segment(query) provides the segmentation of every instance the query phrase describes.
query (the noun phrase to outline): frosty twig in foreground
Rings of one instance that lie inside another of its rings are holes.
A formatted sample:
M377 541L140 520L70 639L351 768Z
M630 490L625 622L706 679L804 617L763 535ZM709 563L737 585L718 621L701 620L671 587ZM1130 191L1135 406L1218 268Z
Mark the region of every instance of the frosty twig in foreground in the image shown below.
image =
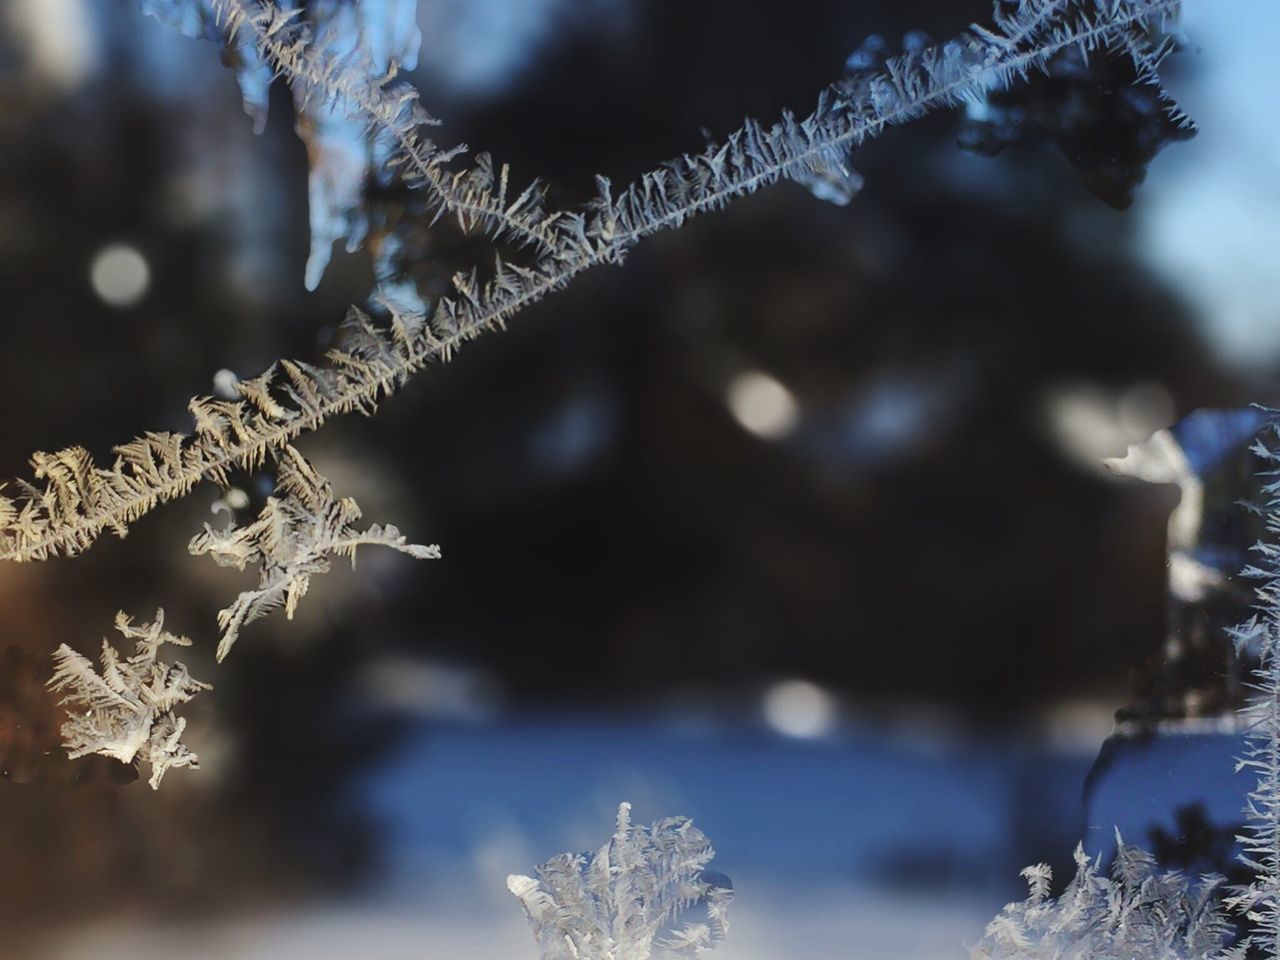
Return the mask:
M835 195L847 200L854 175L848 166L848 152L890 126L1014 83L1064 50L1114 50L1133 58L1139 70L1152 70L1166 52L1165 26L1178 13L1178 0L1026 0L1013 14L997 17L994 29L974 28L952 41L892 58L878 71L850 76L823 93L813 113L801 120L788 114L769 128L750 120L722 144L673 160L614 195L608 180L599 178L599 196L581 211L560 213L546 221L551 246L537 245L530 265L507 264L495 257L491 278L482 283L474 270L454 277L454 293L438 302L430 317L394 315L388 329L377 327L357 311L347 343L329 353L327 367L283 360L257 378L241 383L239 400L193 399L194 435L150 434L117 448L111 467L97 467L81 447L34 455L32 463L40 488L20 481L15 499L0 495L0 559L28 561L83 552L107 528L123 536L129 524L159 504L183 496L204 478L223 483L232 468L254 469L301 434L319 428L330 416L355 410L367 413L428 362L449 359L465 341L504 324L524 307L561 288L582 272L600 264L619 263L638 241L785 178L847 185ZM506 226L492 221L486 227L498 233ZM261 17L271 8L260 1Z
M1268 958L1280 958L1280 485L1280 454L1259 440L1252 451L1273 467L1264 475L1270 501L1261 508L1270 541L1254 545L1255 561L1243 571L1243 576L1256 580L1257 613L1252 620L1232 631L1239 652L1249 651L1259 662L1252 681L1255 695L1243 713L1250 742L1244 757L1237 763L1237 771L1248 771L1256 777L1245 811L1248 820L1244 835L1237 838L1244 848L1243 861L1256 873L1253 882L1228 901L1237 908L1246 911L1254 927L1256 941L1265 948ZM1269 429L1274 437L1280 430L1274 423Z

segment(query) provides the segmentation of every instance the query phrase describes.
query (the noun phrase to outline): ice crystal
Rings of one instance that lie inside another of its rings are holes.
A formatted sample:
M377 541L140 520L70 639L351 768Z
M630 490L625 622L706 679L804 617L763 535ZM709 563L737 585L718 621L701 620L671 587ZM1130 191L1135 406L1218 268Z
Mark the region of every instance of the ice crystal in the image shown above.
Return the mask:
M544 960L647 960L654 955L665 958L692 958L724 939L728 930L727 909L733 893L727 879L704 869L715 853L706 837L685 818L665 818L647 827L632 826L628 802L619 806L616 830L611 840L593 855L561 854L539 867L537 879L515 875L508 878L508 888L521 900ZM680 922L680 916L693 905L705 908L704 922Z
M125 638L136 641L134 655L124 660L105 638L102 642L101 673L96 672L88 659L64 644L54 653L55 673L49 684L52 690L65 692L61 702L71 708L62 730L64 745L71 759L97 753L127 763L141 761L151 764L150 786L156 790L167 770L173 767L198 767L198 758L180 740L187 721L174 715L173 708L211 686L193 679L183 663L166 664L157 659L161 645L191 646L191 640L163 630L164 610L158 610L153 623L135 627L124 613L117 614L115 627Z
M1076 875L1059 898L1051 897L1052 873L1044 863L1023 870L1031 892L1026 901L1009 905L988 925L983 940L971 951L972 960L1235 960L1243 960L1245 947L1226 948L1232 932L1224 912L1220 894L1222 877L1205 877L1194 887L1177 871L1158 873L1153 856L1124 842L1117 836L1117 850L1109 877L1101 873L1099 860L1091 860L1079 845L1075 851Z
M259 568L259 586L244 592L217 616L222 633L216 656L222 661L238 637L240 628L282 606L291 619L301 598L307 593L312 575L329 571L332 556L349 558L354 566L357 548L363 545L384 546L420 559L439 559L439 547L410 544L395 526L375 524L362 531L352 526L363 516L357 503L350 498L336 499L329 481L319 475L296 449L290 446L283 449L278 461L276 491L253 523L216 530L209 525L189 543L192 555L210 555L219 566L232 566L242 570L251 565Z

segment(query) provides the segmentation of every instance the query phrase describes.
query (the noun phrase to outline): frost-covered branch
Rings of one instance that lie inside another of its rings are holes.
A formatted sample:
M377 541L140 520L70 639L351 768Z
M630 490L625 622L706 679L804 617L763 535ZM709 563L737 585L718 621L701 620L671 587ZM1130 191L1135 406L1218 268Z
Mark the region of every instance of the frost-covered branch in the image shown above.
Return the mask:
M319 428L329 417L355 410L367 413L428 362L449 360L464 342L505 324L524 307L561 288L592 266L620 263L638 241L785 178L816 186L826 195L846 199L856 178L848 164L849 151L891 126L1015 83L1065 50L1111 50L1153 66L1168 49L1164 30L1179 8L1178 0L1077 0L1050 4L1025 0L1019 16L1002 16L993 28L974 28L943 45L913 50L843 80L822 94L814 111L802 120L787 114L770 128L750 120L722 144L671 161L614 195L608 180L599 178L599 197L580 211L555 215L553 251L538 253L531 265L508 264L495 257L490 279L482 283L474 270L454 276L454 293L439 300L429 318L394 313L389 329L379 328L355 311L346 344L330 353L325 367L285 360L242 386L239 400L194 399L195 435L150 434L116 449L117 459L109 469L95 466L80 447L32 457L34 471L43 488L20 483L16 499L0 497L0 559L24 561L82 552L107 528L123 535L127 525L159 504L186 495L202 478L223 482L233 468L254 469L301 434Z
M1247 652L1258 660L1253 685L1255 696L1243 712L1250 744L1236 771L1249 771L1257 777L1245 809L1247 823L1244 835L1238 838L1244 849L1242 860L1256 873L1253 882L1230 900L1233 906L1246 912L1256 933L1255 937L1269 958L1280 958L1280 454L1259 439L1252 451L1273 467L1261 475L1268 481L1263 488L1271 499L1261 508L1269 541L1254 545L1255 562L1244 569L1243 576L1256 580L1257 612L1252 620L1231 631L1239 652ZM1269 429L1273 436L1280 436L1280 428L1273 423Z

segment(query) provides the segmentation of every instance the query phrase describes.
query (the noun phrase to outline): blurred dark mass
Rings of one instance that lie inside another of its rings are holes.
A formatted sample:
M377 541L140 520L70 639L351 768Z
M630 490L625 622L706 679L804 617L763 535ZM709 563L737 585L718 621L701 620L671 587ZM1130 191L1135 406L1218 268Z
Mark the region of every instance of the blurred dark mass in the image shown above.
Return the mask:
M858 711L939 710L957 730L1017 735L1065 703L1096 703L1105 716L1128 702L1130 674L1165 649L1170 630L1165 548L1179 486L1113 477L1101 465L1195 409L1267 401L1264 374L1223 361L1190 302L1137 252L1146 164L1173 138L1132 77L1102 68L1036 79L983 114L943 113L891 132L854 155L867 187L844 209L786 183L640 246L622 267L593 272L415 381L368 420L351 415L302 440L301 449L375 520L444 550L434 564L373 555L319 579L297 617L252 624L225 665L213 665L217 612L249 581L185 551L220 494L211 484L77 558L0 571L0 749L11 789L0 787L0 833L0 862L32 865L0 882L2 910L40 912L82 897L87 910L154 904L156 894L204 908L354 882L378 866L375 822L353 798L353 783L397 748L423 704L380 677L394 663L431 664L442 715L515 710L631 710L658 703L746 704L780 678L808 678ZM4 303L0 477L27 476L29 454L80 442L98 456L145 430L188 430L187 399L212 389L220 370L252 376L281 356L316 357L332 344L346 307L369 294L368 255L337 252L321 286L308 294L306 159L286 92L274 88L268 127L256 137L217 51L141 16L131 1L58 2L84 23L55 29L15 14L0 35L0 303ZM733 0L502 4L480 23L463 2L428 3L417 83L446 143L465 142L511 164L518 181L544 176L556 203L589 198L597 172L622 182L753 117L806 108L868 34L949 36L990 14L985 0L782 4ZM92 655L117 608L144 615L159 606L196 644L188 663L214 690L190 718L203 770L170 777L157 797L111 760L66 762L57 749L58 710L42 686L49 654L63 641ZM463 263L476 249L461 239L419 253ZM1147 670L1139 696L1175 700ZM1169 68L1193 80L1198 60L1189 53Z

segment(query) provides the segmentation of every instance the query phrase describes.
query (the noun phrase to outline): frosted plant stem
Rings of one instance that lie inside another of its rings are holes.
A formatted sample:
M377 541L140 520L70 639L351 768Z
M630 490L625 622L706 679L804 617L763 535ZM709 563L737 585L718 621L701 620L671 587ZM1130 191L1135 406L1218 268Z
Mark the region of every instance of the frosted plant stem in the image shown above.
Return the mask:
M530 269L496 264L494 280L480 287L471 273L454 277L455 293L438 301L429 324L418 318L395 318L392 332L384 336L367 329L358 352L331 351L332 367L319 369L284 360L242 388L242 399L236 403L193 400L193 413L215 406L222 427L202 429L198 415L196 435L151 434L116 449L121 457L111 470L95 467L81 448L33 456L37 479L49 478L46 490L25 486L26 499L0 498L0 560L27 561L84 551L105 528L119 532L159 504L185 495L203 478L223 482L232 468L255 469L301 434L318 428L332 416L356 410L367 413L429 361L450 359L462 344L488 330L503 327L512 316L594 266L619 263L638 241L777 181L826 163L834 151L846 151L880 134L887 127L1014 82L1069 47L1090 51L1115 42L1131 27L1175 13L1178 0L1151 0L1115 5L1108 17L1068 22L1027 50L990 43L977 33L914 57L893 59L856 99L828 90L810 116L799 122L789 115L767 130L753 121L698 156L681 158L643 176L615 198L601 178L601 196L581 213L554 216L554 254L540 254ZM282 392L290 407L272 398Z
M1254 946L1262 946L1269 960L1280 960L1280 481L1280 471L1274 468L1261 475L1268 480L1264 488L1272 498L1261 510L1269 540L1254 545L1255 562L1245 568L1241 576L1256 580L1257 613L1251 621L1230 631L1239 652L1257 656L1258 662L1251 685L1256 694L1242 711L1249 743L1237 766L1237 772L1248 771L1257 777L1245 807L1246 824L1242 836L1236 837L1244 849L1240 859L1254 872L1254 880L1227 901L1232 907L1244 913L1251 925ZM1258 457L1272 464L1280 464L1280 455L1260 439L1251 449ZM1268 429L1272 438L1280 435L1280 422L1273 422Z

